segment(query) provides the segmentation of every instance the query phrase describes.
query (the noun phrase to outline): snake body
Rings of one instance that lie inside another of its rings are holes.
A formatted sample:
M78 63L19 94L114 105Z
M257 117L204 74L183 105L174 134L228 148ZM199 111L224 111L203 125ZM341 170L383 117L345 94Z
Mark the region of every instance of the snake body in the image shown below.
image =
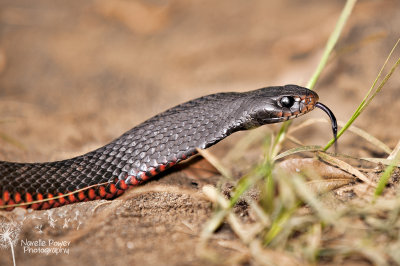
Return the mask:
M120 195L127 189L140 184L168 168L196 153L196 148L205 149L220 141L234 132L248 129L267 124L285 121L307 113L317 105L318 95L314 92L305 88L294 85L285 86L267 87L252 91L240 93L218 93L198 98L174 107L149 119L128 131L110 143L98 149L77 157L60 161L41 163L20 163L0 161L0 208L11 210L16 205L36 209L47 209L71 203L99 199L111 199Z

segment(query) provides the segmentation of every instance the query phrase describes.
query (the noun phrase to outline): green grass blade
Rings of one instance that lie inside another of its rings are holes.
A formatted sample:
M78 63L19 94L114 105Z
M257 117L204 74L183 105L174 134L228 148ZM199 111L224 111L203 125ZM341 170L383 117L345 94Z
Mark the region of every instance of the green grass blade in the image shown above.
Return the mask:
M400 152L398 149L397 153L389 166L387 167L386 168L384 172L380 178L377 186L375 190L375 199L382 194L383 190L385 189L386 185L392 174L395 168L399 164L400 160Z
M324 50L322 57L319 64L316 69L312 77L307 84L306 88L313 89L316 83L327 63L330 55L332 52L347 21L357 0L348 0L345 5L335 27L334 31L332 32Z
M345 5L338 20L334 29L329 38L324 50L322 57L313 75L307 84L306 88L313 89L321 74L326 65L331 54L347 21L350 16L354 6L358 0L347 0ZM285 138L287 132L293 120L289 120L291 121L284 122L281 128L279 133L276 138L274 148L274 152L272 157L275 157L277 153L278 155L280 144Z
M365 109L370 103L374 98L382 89L393 73L400 63L400 58L398 58L398 59L392 67L389 72L384 78L372 95L371 94L377 82L377 81L393 52L399 43L400 39L399 38L391 51L388 56L385 62L378 75L364 99L353 114L352 116L344 126L338 133L337 135L337 139L339 139L343 134ZM332 146L335 141L335 139L331 139L328 143L324 148L324 152L325 151L330 147Z

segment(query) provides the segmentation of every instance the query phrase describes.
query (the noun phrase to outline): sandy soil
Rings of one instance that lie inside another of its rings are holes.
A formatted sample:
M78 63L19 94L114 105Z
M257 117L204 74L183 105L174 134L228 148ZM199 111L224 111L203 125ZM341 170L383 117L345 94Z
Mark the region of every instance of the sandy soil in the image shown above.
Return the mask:
M221 91L244 91L277 84L305 84L315 68L327 39L341 10L343 1L271 1L209 0L197 1L177 0L55 1L0 0L0 159L25 162L57 160L79 155L105 144L140 122L172 106L198 96ZM177 168L114 201L98 201L76 204L47 211L26 212L18 210L4 214L5 218L23 222L15 252L18 265L176 265L198 265L210 263L197 249L201 228L213 212L212 205L201 192L202 185L219 183L219 175L203 160L199 159ZM372 83L392 46L400 35L400 12L397 1L362 1L357 5L332 58L317 86L321 101L333 109L339 120L346 120L355 109ZM356 124L392 147L397 143L400 105L399 96L400 75L396 74ZM209 244L219 257L214 263L232 263L242 245L227 225L223 226ZM340 151L358 156L383 156L357 137L347 134L340 142ZM296 137L308 144L322 145L330 139L330 127L324 123L300 131ZM24 249L29 241L43 240L46 247L64 244L61 254L30 254ZM244 133L239 133L225 140L210 150L222 158ZM12 265L10 249L1 249L0 265ZM295 121L299 123L311 117L326 117L319 110ZM257 153L251 158L260 158ZM242 263L255 263L251 260Z

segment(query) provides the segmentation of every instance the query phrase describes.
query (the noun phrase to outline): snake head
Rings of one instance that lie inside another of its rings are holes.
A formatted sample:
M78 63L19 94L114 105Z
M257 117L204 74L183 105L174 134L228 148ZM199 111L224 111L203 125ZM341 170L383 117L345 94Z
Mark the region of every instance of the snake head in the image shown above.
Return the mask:
M319 97L315 92L303 87L295 85L286 85L284 86L262 88L251 93L244 103L247 107L245 128L250 128L272 123L277 123L298 117L314 109Z

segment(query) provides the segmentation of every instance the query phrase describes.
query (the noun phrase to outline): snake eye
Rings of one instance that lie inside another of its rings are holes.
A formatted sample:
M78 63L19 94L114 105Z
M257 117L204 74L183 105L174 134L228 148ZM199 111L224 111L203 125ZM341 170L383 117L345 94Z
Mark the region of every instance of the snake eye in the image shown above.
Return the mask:
M295 99L293 97L289 96L285 96L280 99L280 104L284 107L288 108L292 107L295 101Z

